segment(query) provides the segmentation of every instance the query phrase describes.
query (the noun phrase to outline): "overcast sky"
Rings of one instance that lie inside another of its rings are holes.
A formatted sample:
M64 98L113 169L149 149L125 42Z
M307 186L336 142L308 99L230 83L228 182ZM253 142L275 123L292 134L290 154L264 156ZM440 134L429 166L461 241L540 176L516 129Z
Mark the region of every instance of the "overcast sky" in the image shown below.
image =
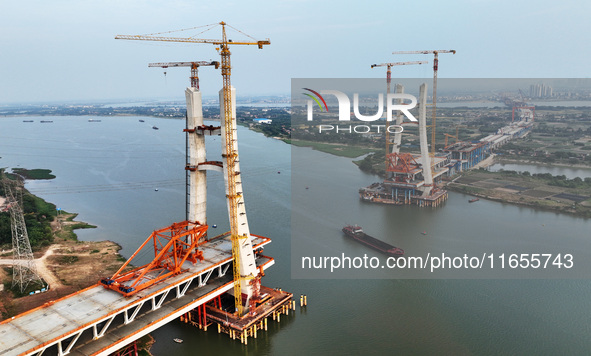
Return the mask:
M439 77L458 78L589 78L591 2L576 0L546 1L495 0L421 1L316 1L300 0L276 1L116 0L44 0L18 1L0 0L0 103L96 100L118 100L132 98L183 98L183 90L189 83L189 68L169 68L165 77L161 68L147 68L148 62L207 60L220 60L213 45L114 40L116 34L146 34L199 26L223 21L258 39L270 38L272 44L260 50L253 46L232 47L233 83L240 95L289 94L291 78L378 78L386 75L383 68L370 69L370 64L397 61L430 60L428 65L393 68L393 76L431 78L432 56L391 55L397 50L456 49L457 55L440 55ZM200 71L201 87L205 95L214 94L221 88L221 74L207 66ZM220 32L218 28L202 34L201 38L220 38ZM243 39L238 33L230 32L230 38ZM177 34L190 37L200 31Z

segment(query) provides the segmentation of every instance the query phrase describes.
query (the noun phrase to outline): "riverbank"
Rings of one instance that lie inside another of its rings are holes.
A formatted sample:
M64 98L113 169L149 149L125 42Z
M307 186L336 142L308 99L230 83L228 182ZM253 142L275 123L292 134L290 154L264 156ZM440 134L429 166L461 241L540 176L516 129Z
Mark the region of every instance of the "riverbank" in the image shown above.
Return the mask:
M36 308L96 284L100 279L114 274L126 260L119 253L121 246L113 241L79 241L74 230L96 228L96 226L75 220L78 214L70 213L57 209L55 205L33 195L22 186L24 201L23 209L28 220L32 218L37 223L42 222L45 239L41 242L32 240L39 235L33 232L39 227L27 220L27 229L31 243L34 247L33 261L37 274L42 281L34 281L29 283L23 292L16 287L12 289L14 263L12 250L4 250L0 254L0 321ZM43 180L56 178L49 169L35 169L31 170L18 168L12 170L15 175L31 180ZM10 225L11 219L8 212L2 212L3 219L0 225L9 228L0 230L6 243L1 246L8 249L11 238L10 227L3 225ZM151 355L150 348L155 341L149 334L138 341L138 350L140 355ZM5 197L0 197L0 207L6 208Z
M0 320L2 320L62 297L97 283L100 278L115 273L125 260L118 252L121 248L117 243L110 241L85 242L76 239L73 230L84 226L88 227L92 225L74 221L75 214L61 214L52 224L54 243L40 250L34 252L35 266L39 275L49 286L49 291L32 295L20 296L11 290L12 280L12 255L11 251L0 254L0 280L4 284L4 289L0 294Z
M310 141L292 139L288 142L294 146L305 147L309 147L315 150L331 154L337 156L345 157L350 158L356 158L369 153L377 151L377 149L364 147L355 146L344 144L333 143L329 143Z
M550 185L548 181L537 177L514 174L506 174L502 172L490 172L483 170L462 172L461 176L445 185L448 190L467 194L495 201L568 214L591 219L591 187L573 187Z

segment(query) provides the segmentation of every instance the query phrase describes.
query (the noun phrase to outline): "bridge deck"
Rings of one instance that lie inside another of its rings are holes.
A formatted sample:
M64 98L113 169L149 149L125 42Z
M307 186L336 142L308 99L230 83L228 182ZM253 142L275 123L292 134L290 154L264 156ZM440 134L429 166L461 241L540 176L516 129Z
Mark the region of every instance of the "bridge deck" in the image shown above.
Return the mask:
M138 319L136 323L131 323L136 316L127 313L139 311L150 300L152 304L151 320L153 324L177 310L189 308L198 299L204 297L208 300L212 298L209 294L215 291L215 296L232 288L232 275L212 280L209 285L205 284L216 268L220 277L226 274L222 270L223 265L227 270L232 260L232 247L228 233L212 239L200 247L204 253L204 261L194 264L187 262L183 265L186 271L139 292L131 297L127 298L98 284L14 317L0 323L0 355L27 355L37 353L52 345L59 344L58 349L63 349L65 354L73 350L67 348L74 345L84 330L93 329L94 339L101 339L96 346L90 347L85 344L82 348L92 348L91 354L104 348L98 345L106 346L147 326L151 321L142 321ZM125 314L126 322L114 333L108 338L102 339L115 316ZM268 238L252 235L253 248L256 249L270 242ZM177 294L177 298L173 302L167 301L166 306L160 309L170 290ZM199 281L199 288L189 290L189 286L194 279ZM75 341L70 346L61 344L65 340L74 337ZM256 263L267 265L271 260ZM156 296L161 296L161 300L157 300ZM77 354L90 354L85 352Z

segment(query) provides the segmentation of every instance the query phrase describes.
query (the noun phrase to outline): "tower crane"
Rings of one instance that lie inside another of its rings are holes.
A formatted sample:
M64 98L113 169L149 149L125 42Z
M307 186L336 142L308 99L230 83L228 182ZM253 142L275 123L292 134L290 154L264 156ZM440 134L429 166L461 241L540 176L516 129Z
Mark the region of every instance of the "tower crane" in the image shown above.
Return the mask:
M450 134L444 133L445 139L444 147L448 147L448 138L455 138L455 143L458 143L459 141L459 128L462 127L466 127L466 125L462 125L458 124L456 127L455 136Z
M180 37L158 36L165 33L159 33L144 35L117 35L114 39L155 41L211 44L215 45L221 57L221 72L223 79L223 101L222 105L224 116L224 151L222 155L225 159L225 175L227 186L226 194L228 205L231 234L234 280L234 297L237 316L242 316L245 309L242 302L242 294L245 290L248 301L252 295L258 295L258 282L259 275L256 268L252 251L252 244L246 221L245 212L239 212L238 204L244 207L241 187L239 190L236 178L240 173L238 168L238 145L235 137L236 123L232 100L230 46L239 45L257 45L260 50L266 45L270 45L270 39L256 40L252 37L245 34L222 21L217 24L202 26L207 28L202 33L221 25L221 39L203 39L192 37ZM228 38L226 32L226 25L252 39L252 41L234 41Z
M396 66L408 65L412 65L416 64L419 65L428 63L428 61L411 61L407 62L395 62L391 63L371 64L371 68L379 67L383 67L383 66L387 67L387 94L390 94L391 90L391 67ZM390 152L390 135L389 130L390 122L386 120L386 157ZM386 164L388 165L388 161Z
M457 50L426 50L424 51L396 51L391 53L396 54L433 54L434 56L433 68L434 72L433 83L433 94L431 134L431 156L435 156L435 145L436 123L436 97L437 83L438 61L438 54L443 53L450 53L455 54Z
M215 66L215 69L218 69L220 64L216 61L207 62L205 61L198 61L196 62L177 62L155 63L149 63L147 67L159 67L163 68L176 67L191 67L191 74L190 78L191 82L191 87L199 90L198 67L203 66Z

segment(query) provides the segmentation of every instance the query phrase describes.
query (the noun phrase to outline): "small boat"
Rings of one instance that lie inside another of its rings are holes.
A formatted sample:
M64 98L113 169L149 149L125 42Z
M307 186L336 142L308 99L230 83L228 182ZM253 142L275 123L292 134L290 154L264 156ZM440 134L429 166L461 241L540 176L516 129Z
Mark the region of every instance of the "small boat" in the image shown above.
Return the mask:
M155 188L156 193L158 190L159 192L158 188Z
M23 120L23 122L28 122L26 123L34 122L34 120Z
M53 121L51 120L41 120L40 123L53 123Z
M183 340L179 338L174 338L173 341L177 343L183 343Z
M469 203L473 203L474 202L479 201L479 198L472 198L474 199L470 199L469 202Z
M145 120L141 119L140 118L139 122L145 122Z
M420 233L423 235L427 235L427 233L428 232L424 231Z
M217 228L217 225L215 224L212 225L213 228Z
M159 128L155 126L151 127L155 130L158 130Z
M95 119L88 119L88 122L101 122L101 120Z

